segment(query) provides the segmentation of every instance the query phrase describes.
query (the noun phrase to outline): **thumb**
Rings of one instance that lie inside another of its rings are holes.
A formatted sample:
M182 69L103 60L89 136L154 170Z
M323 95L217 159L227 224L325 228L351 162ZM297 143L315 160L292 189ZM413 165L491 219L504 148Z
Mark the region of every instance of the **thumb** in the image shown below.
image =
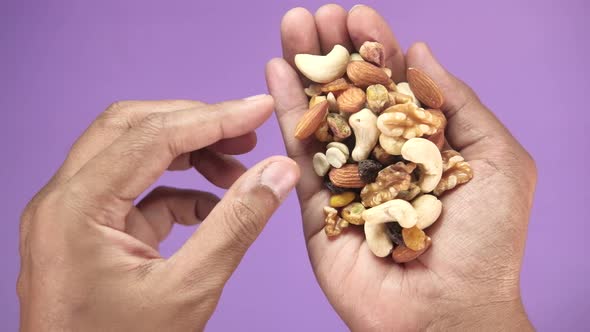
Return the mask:
M409 68L418 68L430 76L441 90L445 100L442 109L446 116L448 121L445 134L452 147L460 151L467 160L482 160L501 171L507 170L511 172L516 170L528 172L535 169L532 158L491 111L481 103L478 97L470 87L443 68L435 58L427 45L423 43L416 43L408 49L406 57Z
M183 275L186 283L186 276L198 276L197 279L208 278L213 278L212 282L216 285L224 284L236 268L247 250L263 229L269 219L299 180L300 172L296 163L287 157L271 157L259 163L249 170L238 179L204 221L200 227L175 255L170 260L173 269L179 269L179 275Z

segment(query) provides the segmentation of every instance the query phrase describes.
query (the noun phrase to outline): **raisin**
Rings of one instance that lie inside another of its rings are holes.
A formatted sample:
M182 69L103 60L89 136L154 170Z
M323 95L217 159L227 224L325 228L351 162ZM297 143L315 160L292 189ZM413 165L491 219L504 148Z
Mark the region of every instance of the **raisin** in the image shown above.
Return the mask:
M402 227L396 222L388 222L390 223L386 223L387 229L387 233L391 240L395 245L399 246L404 244L402 233Z
M361 180L366 183L370 183L374 182L377 176L379 171L383 168L383 165L377 161L366 159L368 160L363 160L358 163L359 167L359 173Z

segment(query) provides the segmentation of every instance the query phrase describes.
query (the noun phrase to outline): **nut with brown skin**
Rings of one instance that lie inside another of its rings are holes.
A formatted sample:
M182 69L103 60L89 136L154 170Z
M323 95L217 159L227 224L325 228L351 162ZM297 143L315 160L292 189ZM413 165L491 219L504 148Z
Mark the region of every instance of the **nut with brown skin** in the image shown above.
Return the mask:
M358 170L358 164L347 164L339 168L335 168L331 169L328 175L331 182L335 185L342 188L361 188L365 186L365 183L361 179Z
M325 119L328 111L328 104L327 100L319 103L312 108L305 112L296 127L294 136L301 140L307 138L313 134L322 123Z
M432 242L430 237L426 236L424 243L424 248L418 251L413 250L408 248L404 245L397 246L392 252L392 259L397 263L406 263L412 261L416 259L424 253L431 246Z
M381 43L377 42L365 41L359 49L359 53L364 60L372 63L380 67L384 67L385 63L385 51L384 47Z
M377 84L381 84L386 86L390 84L391 80L387 75L381 68L374 65L368 62L362 61L352 61L347 66L347 74L349 79L358 87L362 88L366 88L371 85Z
M338 216L338 211L334 208L327 205L324 209L325 220L325 225L324 230L327 236L330 237L336 236L340 234L344 228L348 227L349 223L345 220Z
M364 106L366 101L366 97L365 92L361 89L357 87L351 87L342 92L336 99L339 110L343 112L350 113L354 113L360 111Z
M441 90L432 78L431 78L423 71L419 69L411 67L407 69L407 77L409 85L419 101L432 108L440 109L444 103L444 98Z
M329 113L326 120L329 128L333 136L335 141L341 141L347 138L352 135L352 130L349 125L347 120L341 115L336 113Z
M417 166L412 163L406 164L402 162L398 162L385 168L379 172L375 181L375 182L365 185L360 194L363 205L370 207L374 207L396 198L399 192L405 190L409 189L411 182L411 174Z
M343 78L339 78L333 81L322 85L320 90L324 93L334 92L341 91L348 89L349 85L349 83Z

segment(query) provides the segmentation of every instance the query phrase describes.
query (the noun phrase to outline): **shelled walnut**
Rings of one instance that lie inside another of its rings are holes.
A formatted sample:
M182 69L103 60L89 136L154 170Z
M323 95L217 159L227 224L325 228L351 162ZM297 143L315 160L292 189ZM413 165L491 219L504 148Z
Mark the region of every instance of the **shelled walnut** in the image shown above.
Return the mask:
M383 112L378 118L377 125L382 134L391 137L397 137L401 136L408 139L425 135L431 135L435 133L447 123L441 113L419 108L414 103L406 103L404 104L397 104L386 109Z
M437 196L439 196L446 191L453 189L458 185L468 182L473 176L473 172L471 167L457 151L451 150L446 150L441 153L443 161L443 176L433 192Z
M404 191L409 189L411 182L411 174L417 166L415 164L411 163L398 162L385 168L379 172L375 181L375 182L368 184L363 188L360 195L363 204L367 207L373 207L395 198L400 191Z

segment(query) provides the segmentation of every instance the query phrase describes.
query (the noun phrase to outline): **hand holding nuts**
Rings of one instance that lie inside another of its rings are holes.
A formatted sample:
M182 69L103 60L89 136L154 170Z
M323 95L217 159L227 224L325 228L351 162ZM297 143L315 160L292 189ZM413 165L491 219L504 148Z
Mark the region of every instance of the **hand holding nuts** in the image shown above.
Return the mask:
M317 175L324 177L324 184L332 193L328 206L324 207L326 236L338 236L345 228L363 225L366 241L371 252L378 257L391 256L395 263L406 263L416 259L432 245L432 239L423 232L441 216L443 205L437 197L461 184L468 182L473 176L473 170L457 151L449 150L441 152L446 143L445 138L446 117L439 109L444 103L442 92L431 78L418 68L407 68L408 82L394 83L391 79L391 69L384 67L385 48L377 42L367 41L360 48L358 53L350 54L339 44L326 56L296 54L295 63L301 73L314 82L304 91L310 98L309 109L302 117L295 131L296 138L304 139L315 133L316 139L326 144L325 151L316 153L313 158L313 167ZM421 108L422 104L431 108Z

